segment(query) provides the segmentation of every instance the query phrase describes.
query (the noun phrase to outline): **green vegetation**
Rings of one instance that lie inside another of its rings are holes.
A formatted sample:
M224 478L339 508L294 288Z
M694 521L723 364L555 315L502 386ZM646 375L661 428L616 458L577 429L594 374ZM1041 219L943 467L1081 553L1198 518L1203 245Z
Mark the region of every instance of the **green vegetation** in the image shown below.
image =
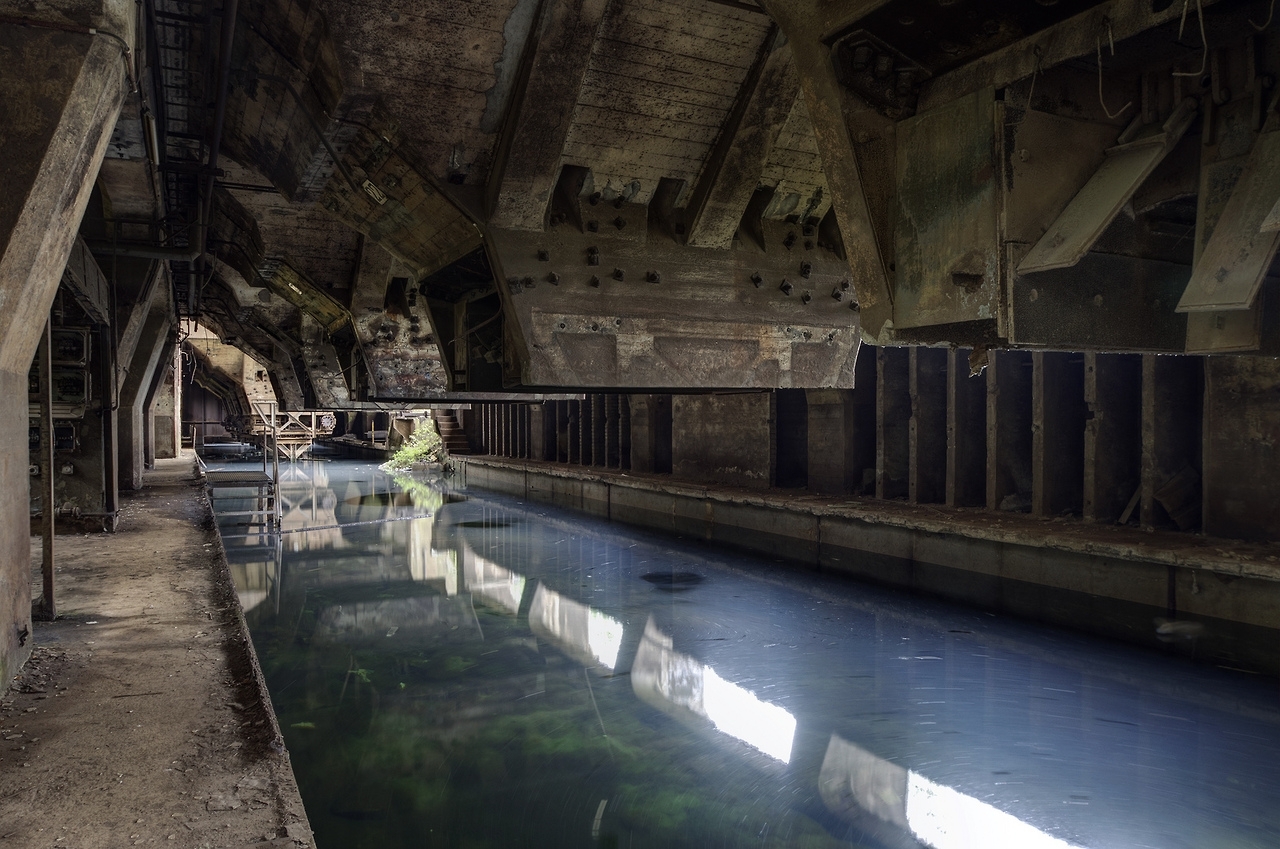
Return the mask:
M433 423L429 420L422 420L412 435L382 467L385 471L408 471L416 465L442 462L446 455L441 439Z

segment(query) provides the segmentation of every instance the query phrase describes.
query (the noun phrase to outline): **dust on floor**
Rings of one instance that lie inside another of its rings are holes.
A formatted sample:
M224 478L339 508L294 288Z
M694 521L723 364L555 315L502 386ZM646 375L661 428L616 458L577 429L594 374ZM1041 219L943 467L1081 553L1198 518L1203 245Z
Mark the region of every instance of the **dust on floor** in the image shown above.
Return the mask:
M123 497L118 533L59 535L55 541L57 621L35 623L33 656L0 700L0 846L93 848L138 845L216 849L220 847L307 847L313 840L288 758L262 693L203 492L188 460L160 461L141 492ZM33 597L40 594L40 539L33 538Z

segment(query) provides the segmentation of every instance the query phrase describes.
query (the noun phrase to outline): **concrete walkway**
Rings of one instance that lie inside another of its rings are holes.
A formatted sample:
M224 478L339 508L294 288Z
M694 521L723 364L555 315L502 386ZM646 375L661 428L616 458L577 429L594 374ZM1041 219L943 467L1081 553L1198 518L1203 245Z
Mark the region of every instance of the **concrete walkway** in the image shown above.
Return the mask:
M214 849L218 847L307 847L313 842L292 770L261 682L202 489L189 458L160 462L140 492L123 497L118 533L60 535L55 542L58 621L35 624L33 657L0 700L0 847L115 847L137 845ZM33 538L33 596L40 595L40 540Z

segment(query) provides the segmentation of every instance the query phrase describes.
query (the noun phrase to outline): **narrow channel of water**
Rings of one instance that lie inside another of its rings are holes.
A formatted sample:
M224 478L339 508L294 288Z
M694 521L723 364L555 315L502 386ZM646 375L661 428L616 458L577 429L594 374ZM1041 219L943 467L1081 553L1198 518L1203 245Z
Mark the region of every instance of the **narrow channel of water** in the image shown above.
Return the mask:
M232 515L220 520L231 566L320 849L424 847L932 847L936 849L1244 849L1280 846L1280 715L1276 682L912 597L494 495L381 472L370 464L316 462L283 467L284 528L278 544L249 535Z

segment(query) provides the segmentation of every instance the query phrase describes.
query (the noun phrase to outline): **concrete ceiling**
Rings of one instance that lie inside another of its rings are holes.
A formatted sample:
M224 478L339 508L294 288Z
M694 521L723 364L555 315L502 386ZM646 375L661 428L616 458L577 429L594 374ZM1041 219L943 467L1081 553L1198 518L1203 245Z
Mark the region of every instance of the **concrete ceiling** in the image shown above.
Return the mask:
M1230 132L1243 157L1270 137L1276 37L1241 25L1266 16L1265 2L1201 4L1217 76L1188 77L1204 55L1197 38L1177 36L1179 9L1111 3L1018 4L798 2L537 0L390 2L241 0L236 21L211 237L219 260L201 306L211 327L282 367L292 362L307 397L427 398L446 390L477 392L562 387L752 388L850 386L859 341L1150 350L1267 350L1280 344L1261 317L1265 299L1248 292L1225 324L1263 329L1218 339L1211 311L1174 312L1196 257L1159 229L1179 214L1203 244L1231 188L1207 211L1190 212L1213 163L1195 155ZM1101 167L1116 144L1156 137L1186 99L1191 109L1147 171L1121 186ZM1071 227L1082 246L1075 268L1024 274L1017 263L1052 226ZM1067 209L1092 179L1118 199L1113 208ZM211 26L191 49L208 68L221 63ZM1064 325L1020 294L1032 289L1069 314ZM1239 128L1205 122L1212 109L1253 115ZM1078 315L1093 298L1124 304L1124 314ZM311 361L326 360L327 378L306 373ZM139 140L119 131L122 155ZM1092 294L1069 307L1085 279ZM1134 298L1135 272L1150 290ZM318 343L333 355L306 355Z

